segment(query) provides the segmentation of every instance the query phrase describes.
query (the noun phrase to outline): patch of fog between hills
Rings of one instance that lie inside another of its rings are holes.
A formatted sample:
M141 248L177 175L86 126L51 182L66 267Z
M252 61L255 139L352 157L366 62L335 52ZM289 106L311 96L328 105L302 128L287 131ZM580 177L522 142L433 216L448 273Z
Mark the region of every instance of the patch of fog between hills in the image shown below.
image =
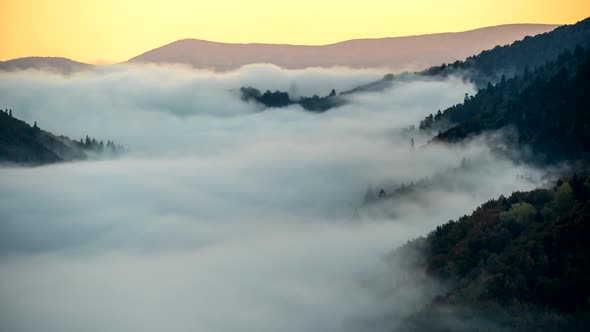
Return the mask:
M182 67L136 67L118 66L102 68L95 72L85 72L66 77L35 72L26 72L0 75L0 107L13 109L15 116L30 123L34 121L43 129L75 139L87 136L105 140L114 140L142 156L178 152L183 156L193 151L200 156L207 151L219 151L235 145L235 141L280 139L286 129L293 134L303 130L323 130L328 121L354 121L364 112L364 125L378 126L373 131L383 130L383 126L399 127L419 121L425 111L432 112L432 107L449 105L461 100L464 93L473 91L472 87L456 79L445 82L408 82L401 87L381 95L363 95L351 97L359 102L326 114L324 122L314 121L314 114L301 115L302 110L296 106L263 114L259 105L242 102L239 97L239 87L252 86L261 90L288 91L294 98L298 96L327 95L333 88L339 92L382 78L382 73L371 71L312 69L297 71L285 70L269 65L245 66L241 71L219 74L189 70ZM390 124L379 123L383 120L398 122ZM250 134L237 136L233 133Z
M119 159L71 163L35 168L5 168L0 173L0 330L21 331L163 331L303 331L389 331L399 319L427 302L439 286L426 282L399 290L395 283L410 273L391 266L382 258L394 248L448 220L467 213L486 200L516 190L529 190L541 182L542 171L513 163L493 154L486 139L475 140L463 148L435 146L410 150L410 137L420 146L428 139L406 129L427 114L458 102L474 89L456 78L445 81L413 80L400 82L387 91L352 96L348 105L323 114L310 114L297 107L260 112L256 105L244 103L231 90L243 85L286 90L294 85L301 91L320 94L333 88L345 89L374 78L372 72L286 71L274 67L256 66L236 73L218 75L158 67L126 68L65 78L31 73L0 76L0 103L49 130L76 137L86 134L123 143L134 152ZM382 215L358 213L368 184L401 183L423 179L459 167L464 159L475 166L411 201L384 203Z

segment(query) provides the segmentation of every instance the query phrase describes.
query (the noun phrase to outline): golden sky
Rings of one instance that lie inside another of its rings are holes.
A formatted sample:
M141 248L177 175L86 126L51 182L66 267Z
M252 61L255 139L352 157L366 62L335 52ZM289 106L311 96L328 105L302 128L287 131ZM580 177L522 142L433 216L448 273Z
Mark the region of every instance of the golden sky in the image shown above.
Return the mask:
M590 0L369 0L357 1L305 0L210 0L204 1L174 0L160 1L138 0L0 0L0 60L29 56L61 56L84 62L116 62L123 61L153 48L184 38L194 38L225 42L251 42L309 44L322 44L357 38L369 38L467 30L480 27L511 23L537 23L570 24L590 16Z

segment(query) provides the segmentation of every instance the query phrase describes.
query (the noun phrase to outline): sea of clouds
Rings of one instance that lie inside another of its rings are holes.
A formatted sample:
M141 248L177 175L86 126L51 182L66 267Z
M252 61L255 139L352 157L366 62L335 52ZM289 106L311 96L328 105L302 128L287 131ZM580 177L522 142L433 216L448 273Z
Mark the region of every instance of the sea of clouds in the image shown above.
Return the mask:
M267 65L254 65L223 75L177 67L106 67L65 77L32 71L0 74L0 108L12 108L15 116L51 132L78 139L87 135L124 145L129 152L117 159L76 162L33 168L7 167L0 170L0 331L390 331L403 316L430 300L431 289L425 286L410 291L395 291L394 282L401 272L382 258L393 249L449 220L468 213L484 201L517 190L528 190L542 183L542 171L513 162L494 154L485 138L460 147L425 145L430 138L408 130L426 115L462 101L465 93L474 93L474 87L455 77L444 81L418 78L397 82L387 91L350 95L346 105L322 114L308 113L296 105L286 108L265 110L255 104L242 102L238 90L243 86L288 91L293 96L327 95L333 89L343 91L381 78L382 72L333 69L290 71ZM465 159L472 165L446 185L439 185L417 198L380 203L384 213L362 213L361 206L368 187L383 183L398 184L430 178L460 166ZM411 149L410 138L416 140L416 149Z

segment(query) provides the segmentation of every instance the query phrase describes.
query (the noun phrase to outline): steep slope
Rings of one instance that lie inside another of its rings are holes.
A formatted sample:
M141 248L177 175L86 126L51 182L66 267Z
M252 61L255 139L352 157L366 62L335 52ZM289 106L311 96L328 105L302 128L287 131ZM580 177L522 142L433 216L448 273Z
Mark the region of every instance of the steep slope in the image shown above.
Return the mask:
M478 29L465 32L376 39L367 39L351 40L329 45L315 46L268 44L230 44L191 39L180 40L145 53L133 58L128 62L137 63L174 63L187 64L197 68L212 69L221 71L235 69L247 64L260 63L270 63L287 69L299 69L311 67L322 67L343 66L355 68L385 68L396 72L406 70L420 70L440 63L461 59L497 45L503 45L525 37L553 30L556 25L526 24L512 24Z
M586 50L579 46L573 53L568 51L561 54L558 59L532 71L527 71L511 79L503 79L496 85L489 84L474 96L466 97L463 103L452 107L434 115L430 115L419 124L422 130L441 130L435 138L436 141L454 143L479 134L483 132L506 128L516 129L518 136L517 142L523 147L529 147L544 161L550 162L577 159L590 161L590 98L588 94L590 90L590 49Z
M54 72L64 74L69 74L80 71L90 69L94 66L88 64L77 62L66 58L56 57L28 57L22 58L4 61L0 61L0 71L15 71L32 69L36 70Z

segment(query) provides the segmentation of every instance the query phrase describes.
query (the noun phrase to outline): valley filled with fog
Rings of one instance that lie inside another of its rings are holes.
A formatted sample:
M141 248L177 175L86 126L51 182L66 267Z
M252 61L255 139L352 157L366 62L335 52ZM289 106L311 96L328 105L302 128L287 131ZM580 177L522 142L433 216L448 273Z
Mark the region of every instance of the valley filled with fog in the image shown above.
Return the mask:
M463 101L465 94L475 94L475 87L457 78L405 77L384 91L346 95L347 104L321 114L308 112L297 105L271 110L240 99L239 87L287 91L293 96L327 95L334 88L338 93L381 78L382 72L341 69L284 70L274 66L256 65L222 75L179 67L111 66L67 76L28 71L0 75L0 105L10 106L19 118L75 140L87 135L112 139L125 146L127 153L116 158L81 161L38 167L4 167L0 172L0 330L65 331L388 331L397 320L430 301L440 285L424 284L405 291L395 287L395 279L408 272L383 259L389 252L443 223L466 214L485 201L518 190L529 190L543 184L545 171L513 162L495 152L499 137L481 137L462 145L447 146L428 144L430 137L409 128L429 114ZM461 173L451 172L445 180L416 195L363 207L368 188L394 187L426 179L436 180L439 174L461 168Z

